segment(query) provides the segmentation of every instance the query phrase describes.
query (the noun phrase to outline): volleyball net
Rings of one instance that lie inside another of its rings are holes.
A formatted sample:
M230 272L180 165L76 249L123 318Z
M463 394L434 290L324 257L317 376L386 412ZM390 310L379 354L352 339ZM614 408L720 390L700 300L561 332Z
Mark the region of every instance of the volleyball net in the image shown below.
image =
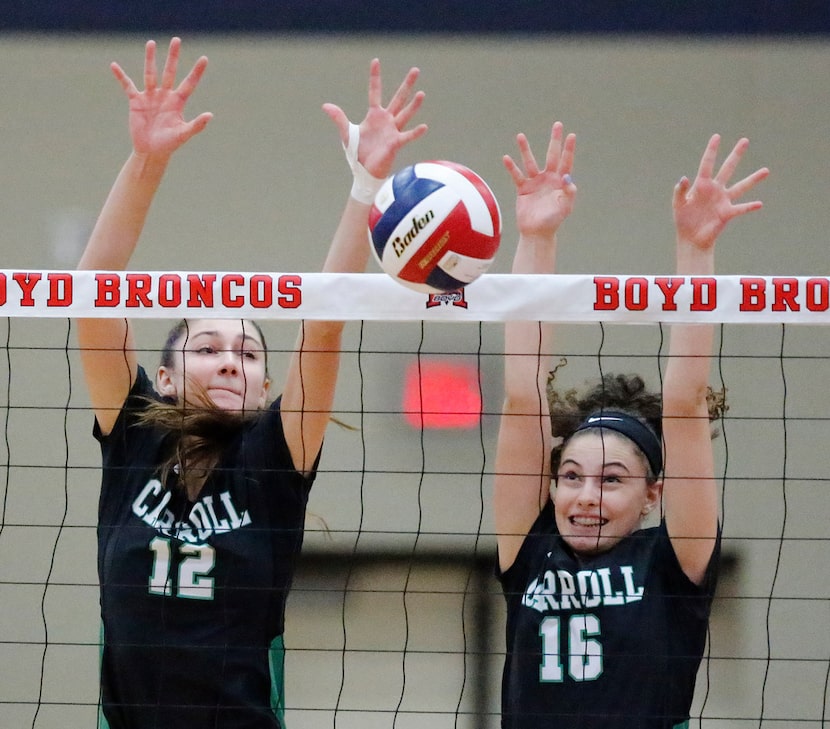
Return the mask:
M264 327L276 383L293 346L299 321L348 320L334 417L347 428L331 424L312 496L304 551L288 604L286 623L286 724L293 727L476 727L498 727L505 605L493 573L495 551L490 496L501 397L503 323L509 320L556 321L557 379L567 388L612 372L636 372L657 388L667 361L668 325L681 322L709 322L718 326L711 384L727 391L727 407L715 445L722 504L724 567L712 615L709 645L699 674L692 724L710 727L826 727L830 721L830 597L828 449L830 428L830 278L771 276L486 275L462 291L430 296L405 289L383 274L0 271L0 399L4 404L0 520L0 727L94 727L98 701L99 618L95 529L101 465L74 340L75 317L126 317L136 321L141 363L152 372L170 320L186 317L254 318Z

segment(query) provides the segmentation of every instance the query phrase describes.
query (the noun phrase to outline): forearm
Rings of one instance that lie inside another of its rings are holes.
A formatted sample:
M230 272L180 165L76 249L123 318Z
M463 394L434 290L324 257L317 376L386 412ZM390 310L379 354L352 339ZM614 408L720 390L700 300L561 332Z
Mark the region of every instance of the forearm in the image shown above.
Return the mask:
M368 220L369 206L349 197L336 230L327 256L322 269L326 273L359 273L365 271L370 253L368 235Z
M551 357L553 334L553 325L544 322L510 321L505 325L505 394L508 406L527 414L546 408L545 390ZM511 271L517 274L547 274L555 272L556 236L534 239L530 236L520 236Z
M342 334L345 322L336 320L321 321L309 320L301 324L297 342L288 369L282 401L282 417L287 439L296 468L304 472L309 471L322 441L329 420L334 398L342 345ZM357 273L365 270L369 254L367 233L368 205L358 202L350 197L347 202L322 269L326 273Z
M105 202L84 252L78 265L79 269L94 270L98 269L119 270L126 268L137 244L153 199L158 188L170 157L165 155L149 156L132 153L122 168Z
M322 269L323 273L359 273L365 271L370 253L367 229L368 206L349 197L334 235ZM304 350L325 351L332 351L339 348L341 334L344 327L344 321L328 320L330 321L309 321L305 323L301 339Z
M706 398L709 382L714 334L714 326L707 323L695 324L675 324L671 328L668 365L664 382L664 410L677 410L679 415L706 414ZM702 249L678 237L677 244L677 275L682 276L712 275L714 271L714 248Z

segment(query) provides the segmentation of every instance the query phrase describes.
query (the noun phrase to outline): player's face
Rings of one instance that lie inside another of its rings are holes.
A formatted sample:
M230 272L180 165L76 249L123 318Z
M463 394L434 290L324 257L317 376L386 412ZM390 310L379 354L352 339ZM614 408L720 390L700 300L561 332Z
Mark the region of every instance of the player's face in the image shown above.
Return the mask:
M576 553L591 554L607 551L638 528L643 517L653 509L659 499L659 483L648 484L645 459L635 444L623 436L611 431L576 434L564 448L556 479L556 489L554 494L555 516L559 532Z
M218 407L224 410L255 410L265 404L269 383L266 372L266 359L263 343L255 327L238 319L203 319L189 321L186 333L182 335L175 348L174 366L170 368L160 367L158 381L160 393L196 405L200 404L195 393L202 389Z

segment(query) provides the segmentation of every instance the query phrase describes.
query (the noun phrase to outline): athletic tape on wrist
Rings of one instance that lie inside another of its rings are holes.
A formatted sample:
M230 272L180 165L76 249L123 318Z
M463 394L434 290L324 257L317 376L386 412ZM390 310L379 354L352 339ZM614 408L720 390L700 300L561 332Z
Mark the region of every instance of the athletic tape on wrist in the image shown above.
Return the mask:
M344 146L346 157L353 174L353 182L350 194L357 201L366 204L372 204L378 191L385 181L385 178L375 178L358 160L358 151L360 135L360 130L358 125L350 123L348 144Z

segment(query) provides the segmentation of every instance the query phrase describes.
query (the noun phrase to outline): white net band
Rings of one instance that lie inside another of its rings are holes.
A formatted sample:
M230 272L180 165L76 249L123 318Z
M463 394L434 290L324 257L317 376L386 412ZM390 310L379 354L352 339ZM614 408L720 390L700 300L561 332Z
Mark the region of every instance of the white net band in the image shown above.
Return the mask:
M194 272L19 271L0 270L0 317L175 318L202 316L284 320L445 321L498 321L521 320L561 322L618 322L622 323L693 322L761 324L830 324L830 277L777 276L541 275L489 274L460 291L429 295L402 287L385 274Z

